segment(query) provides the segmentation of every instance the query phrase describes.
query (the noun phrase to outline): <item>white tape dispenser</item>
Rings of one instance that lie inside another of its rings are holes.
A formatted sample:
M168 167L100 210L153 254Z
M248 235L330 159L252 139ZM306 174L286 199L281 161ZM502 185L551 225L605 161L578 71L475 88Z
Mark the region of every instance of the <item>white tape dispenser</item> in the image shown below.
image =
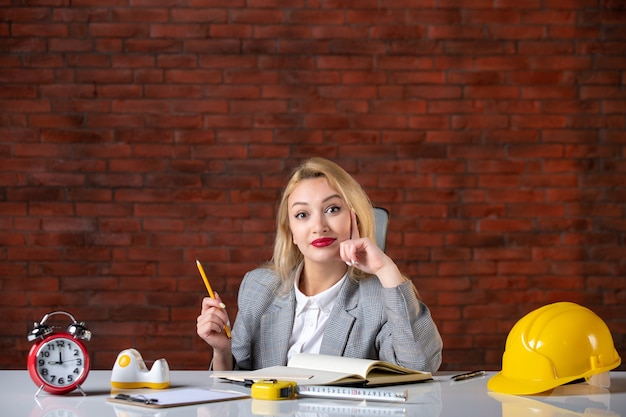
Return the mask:
M165 359L159 359L155 361L151 369L148 370L140 353L134 348L122 350L118 355L113 368L111 378L111 384L113 388L120 389L133 389L140 388L161 389L168 388L170 384L170 376L169 365Z

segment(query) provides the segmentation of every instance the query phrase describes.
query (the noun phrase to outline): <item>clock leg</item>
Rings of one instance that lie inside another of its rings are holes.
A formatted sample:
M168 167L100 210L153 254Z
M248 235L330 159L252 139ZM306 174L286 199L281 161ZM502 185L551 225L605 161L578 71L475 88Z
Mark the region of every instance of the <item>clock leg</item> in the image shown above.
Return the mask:
M80 385L79 386L78 384L76 388L80 391L83 396L87 396L87 395L84 391Z

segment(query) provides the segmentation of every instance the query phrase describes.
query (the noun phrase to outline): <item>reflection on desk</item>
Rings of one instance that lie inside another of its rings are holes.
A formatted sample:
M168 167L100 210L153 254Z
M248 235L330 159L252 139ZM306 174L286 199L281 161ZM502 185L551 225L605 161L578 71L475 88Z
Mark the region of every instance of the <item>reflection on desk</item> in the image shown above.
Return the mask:
M574 384L558 387L547 394L530 397L516 396L489 392L489 395L499 401L502 405L502 417L526 416L547 417L551 416L566 417L620 417L619 412L611 410L611 392L607 389L586 384Z
M613 372L609 390L583 384L566 385L544 394L524 397L501 394L488 391L486 382L495 372L490 372L486 376L458 382L450 381L450 373L435 374L434 381L397 387L401 390L407 389L409 395L407 403L389 403L353 400L334 400L311 398L282 401L265 401L248 398L239 400L162 409L150 409L118 404L107 403L106 398L110 395L110 371L92 371L82 388L87 394L86 398L77 391L61 397L43 393L35 397L37 388L30 379L27 371L0 371L0 382L3 388L0 393L3 415L14 417L180 417L271 416L315 417L384 416L455 417L466 415L478 415L485 417L626 417L626 372ZM186 387L221 388L236 389L248 394L250 389L214 380L208 377L208 371L171 371L172 389Z

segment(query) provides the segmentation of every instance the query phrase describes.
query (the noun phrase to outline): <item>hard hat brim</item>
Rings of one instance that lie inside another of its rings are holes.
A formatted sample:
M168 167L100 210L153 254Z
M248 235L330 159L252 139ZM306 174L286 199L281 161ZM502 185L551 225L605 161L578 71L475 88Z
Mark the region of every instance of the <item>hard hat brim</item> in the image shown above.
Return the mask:
M553 379L542 381L536 381L515 379L509 378L501 371L488 380L487 387L492 391L506 394L521 395L531 395L541 393L580 379L587 379L593 375L608 372L617 367L621 364L621 359L618 355L614 362L604 367L594 369L582 375Z
M581 378L577 376L568 378L554 379L543 381L536 381L522 380L507 378L501 371L488 380L488 388L492 391L506 394L521 395L531 395L547 391Z

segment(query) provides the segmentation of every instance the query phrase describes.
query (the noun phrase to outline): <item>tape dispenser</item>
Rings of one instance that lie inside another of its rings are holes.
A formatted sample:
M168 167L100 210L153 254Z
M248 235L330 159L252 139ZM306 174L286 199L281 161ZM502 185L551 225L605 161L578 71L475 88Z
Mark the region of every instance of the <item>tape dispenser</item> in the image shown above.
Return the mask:
M118 389L134 389L139 388L162 389L170 387L170 372L168 362L164 359L157 359L149 371L139 351L133 348L123 350L119 353L113 367L111 378L111 387Z

